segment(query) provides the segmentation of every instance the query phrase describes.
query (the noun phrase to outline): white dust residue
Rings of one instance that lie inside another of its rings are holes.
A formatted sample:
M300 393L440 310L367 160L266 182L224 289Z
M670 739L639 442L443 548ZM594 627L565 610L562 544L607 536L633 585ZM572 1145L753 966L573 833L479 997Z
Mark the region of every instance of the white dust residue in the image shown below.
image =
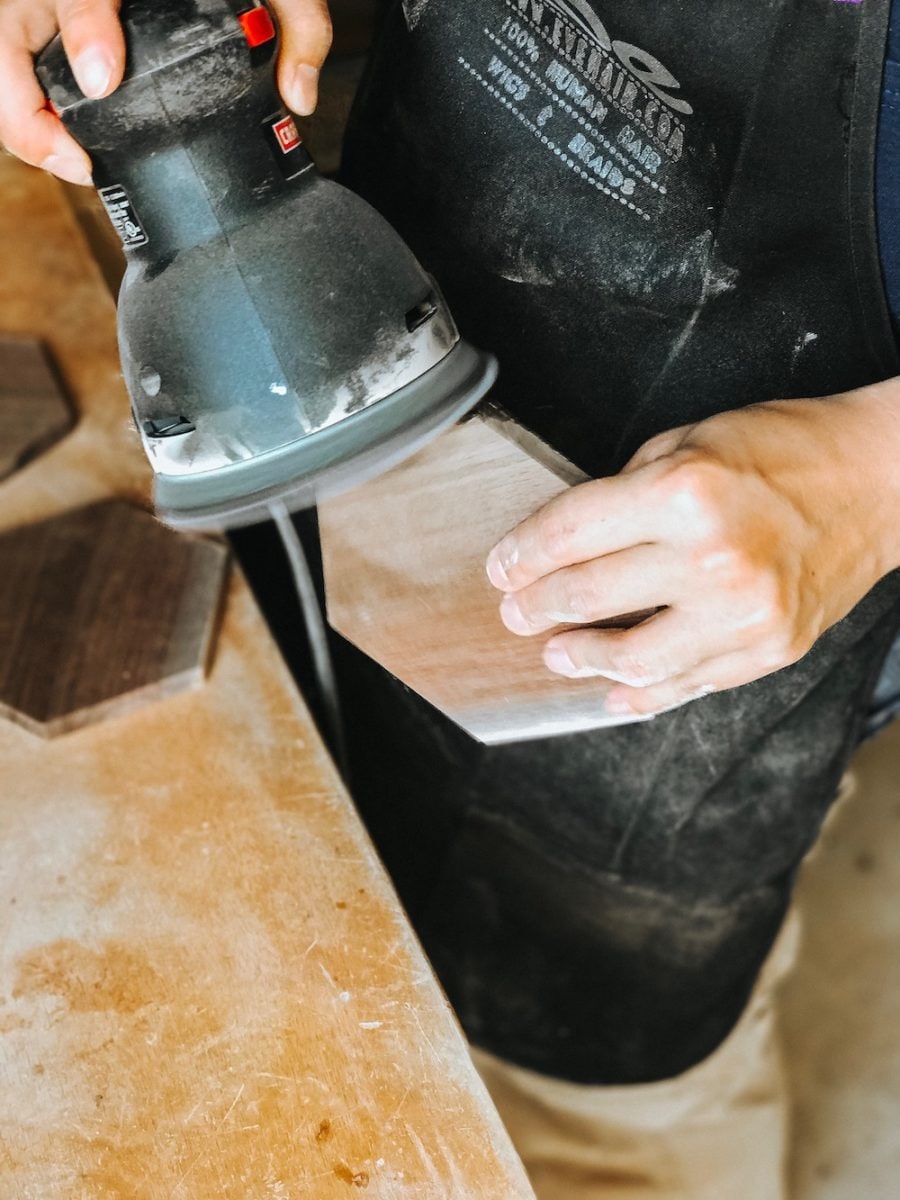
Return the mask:
M409 30L414 30L427 8L430 0L402 0L402 6L407 26Z

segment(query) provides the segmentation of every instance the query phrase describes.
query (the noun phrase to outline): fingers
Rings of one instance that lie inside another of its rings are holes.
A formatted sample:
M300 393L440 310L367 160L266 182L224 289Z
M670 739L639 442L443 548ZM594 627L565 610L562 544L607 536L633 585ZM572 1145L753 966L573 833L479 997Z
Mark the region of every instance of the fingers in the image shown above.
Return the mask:
M706 661L689 671L655 685L639 689L619 684L609 692L604 701L604 711L611 715L634 715L643 716L656 715L711 694L737 687L750 682L757 677L749 653L737 652Z
M655 540L659 530L659 518L647 501L645 476L637 472L582 484L561 494L523 522L491 551L486 566L489 580L502 591L515 591L558 569Z
M118 17L118 4L113 0L59 0L57 12L63 45L77 83L87 97L94 99L102 98L112 92L121 81L125 63L125 48L123 32Z
M47 110L45 97L34 74L32 56L23 43L16 44L0 33L0 78L3 82L0 92L0 140L10 152L28 163L45 169L70 182L86 185L91 183L89 157L65 129L57 117Z
M604 677L619 684L606 695L605 708L610 715L657 713L712 692L741 686L792 665L804 655L811 644L755 635L753 629L738 631L726 614L707 609L688 611L674 606L658 613L629 629L596 629L570 630L553 636L544 647L544 661L550 670L569 678Z
M677 589L677 571L672 552L655 545L643 545L557 571L516 592L507 594L500 607L501 618L509 631L522 635L533 635L562 624L588 624L675 603L679 596Z
M551 637L544 650L544 662L555 673L574 678L601 676L635 688L651 687L691 671L701 663L731 650L728 628L709 630L676 609L667 609L628 630L600 630L592 629L569 631Z
M331 45L332 31L327 0L278 0L273 3L281 28L281 40L277 76L279 90L287 106L300 115L310 115L317 105L319 74Z
M545 661L552 670L570 677L604 676L617 683L604 698L603 711L608 716L653 716L714 693L739 687L791 664L774 660L763 667L754 647L728 652L726 640L718 652L705 646L700 652L696 645L689 651L683 642L678 644L678 617L669 609L632 630L611 632L591 630L568 632L550 640L544 652ZM668 659L660 653L664 644Z
M90 185L90 159L46 105L46 100L34 73L33 54L48 41L58 20L63 43L77 81L87 97L96 98L109 94L119 83L124 69L125 49L115 0L60 0L55 19L49 6L26 11L26 24L8 8L0 32L0 139L11 153L70 182Z

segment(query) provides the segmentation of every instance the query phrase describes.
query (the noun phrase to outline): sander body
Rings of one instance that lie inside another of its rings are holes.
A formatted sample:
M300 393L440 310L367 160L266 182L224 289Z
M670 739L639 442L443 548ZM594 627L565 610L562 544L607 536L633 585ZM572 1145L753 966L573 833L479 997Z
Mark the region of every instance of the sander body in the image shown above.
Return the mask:
M362 199L318 173L275 89L274 72L279 35L267 7L241 0L125 0L121 14L127 45L126 74L120 87L104 100L86 100L75 82L59 38L39 56L38 73L52 107L93 159L95 185L124 246L128 264L118 304L119 347L136 424L155 475L155 502L160 518L178 528L222 529L266 518L274 503L295 509L342 491L397 464L476 405L494 381L495 361L462 341L437 286L394 230Z

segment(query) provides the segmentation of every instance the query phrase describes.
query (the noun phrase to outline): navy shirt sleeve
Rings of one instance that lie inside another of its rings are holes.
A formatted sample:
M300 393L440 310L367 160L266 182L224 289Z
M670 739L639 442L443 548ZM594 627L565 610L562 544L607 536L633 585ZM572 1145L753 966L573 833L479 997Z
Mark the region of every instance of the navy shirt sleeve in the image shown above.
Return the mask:
M879 123L876 162L876 215L882 265L889 306L896 325L900 328L900 0L892 0L890 29L884 70L882 100Z

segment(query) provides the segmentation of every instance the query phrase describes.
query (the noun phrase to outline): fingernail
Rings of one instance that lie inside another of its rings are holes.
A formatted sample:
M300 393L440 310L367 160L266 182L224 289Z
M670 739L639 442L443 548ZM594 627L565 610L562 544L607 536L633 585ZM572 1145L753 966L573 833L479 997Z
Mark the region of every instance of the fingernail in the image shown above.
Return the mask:
M107 55L100 49L93 47L83 52L72 64L72 69L78 83L86 97L95 99L103 96L108 89L112 74L113 64Z
M493 586L501 590L507 590L511 587L505 571L500 560L498 552L495 548L490 553L486 561L486 572L489 580Z
M518 600L514 595L506 595L500 605L501 617L506 627L513 632L526 634L532 632L532 628L522 613Z
M572 676L577 675L577 669L567 651L561 646L549 644L545 649L544 658L545 663L550 670L563 675Z
M604 671L596 667L590 666L576 666L572 661L567 652L561 651L556 647L548 646L544 652L544 660L546 665L555 672L574 679L589 678L594 678L605 675Z
M486 561L486 572L491 583L500 590L510 590L512 586L508 577L507 568L516 564L518 555L516 550L502 550L502 544L491 550Z
M75 157L54 154L49 156L40 164L42 169L46 170L62 179L75 184L90 186L93 182L89 171L85 166L83 160Z
M302 63L296 66L287 88L288 94L284 97L289 107L299 115L308 116L312 114L316 107L318 96L318 90L319 70L311 65Z

